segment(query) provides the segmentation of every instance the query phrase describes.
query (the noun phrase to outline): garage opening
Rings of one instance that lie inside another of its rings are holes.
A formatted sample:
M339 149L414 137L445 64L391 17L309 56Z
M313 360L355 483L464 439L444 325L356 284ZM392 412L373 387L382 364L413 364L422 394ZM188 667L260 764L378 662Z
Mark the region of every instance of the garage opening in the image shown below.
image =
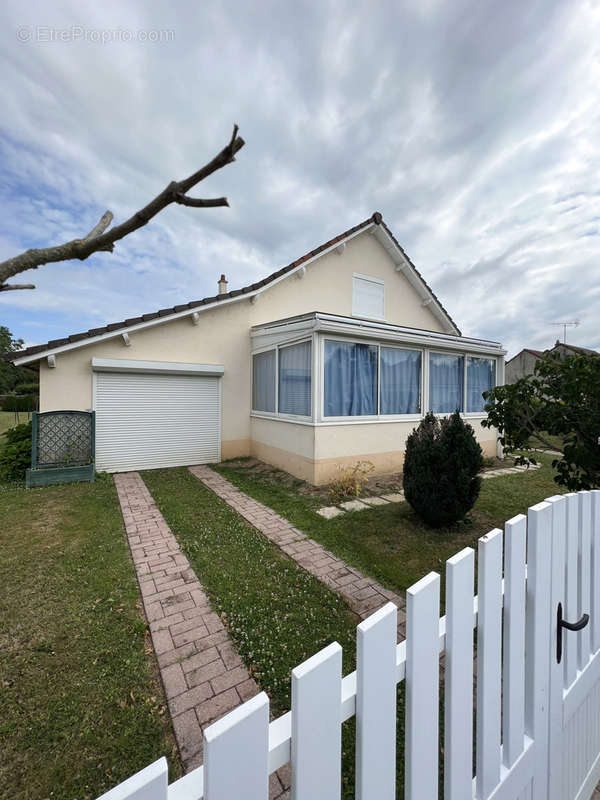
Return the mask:
M96 470L114 472L219 462L221 453L221 379L217 375L162 373L95 371L96 448Z

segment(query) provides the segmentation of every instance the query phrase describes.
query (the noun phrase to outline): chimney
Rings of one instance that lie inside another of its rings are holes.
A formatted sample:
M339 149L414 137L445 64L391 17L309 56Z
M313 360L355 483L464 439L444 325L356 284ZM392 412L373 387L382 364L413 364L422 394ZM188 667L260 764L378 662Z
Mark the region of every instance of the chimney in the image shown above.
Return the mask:
M218 282L218 295L222 295L227 293L227 289L228 283L224 274L222 274Z

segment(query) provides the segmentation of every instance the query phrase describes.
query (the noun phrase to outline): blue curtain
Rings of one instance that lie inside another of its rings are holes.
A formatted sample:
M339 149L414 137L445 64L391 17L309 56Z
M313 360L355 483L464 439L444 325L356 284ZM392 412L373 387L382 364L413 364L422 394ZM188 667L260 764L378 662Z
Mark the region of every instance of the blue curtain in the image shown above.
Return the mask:
M252 401L252 409L256 411L275 412L275 351L271 350L263 353L253 355L253 378Z
M429 360L429 400L430 410L436 413L452 413L457 410L463 411L464 356L459 356L430 353Z
M420 412L421 367L421 353L414 351L396 348L380 347L380 414L413 414Z
M372 345L325 340L324 397L324 416L353 416L377 414L377 347Z
M305 342L301 344L279 348L279 412L297 415L310 416L311 412L311 342Z
M484 410L485 401L482 396L482 393L492 388L495 382L495 361L492 359L473 357L467 357L467 412L479 412Z

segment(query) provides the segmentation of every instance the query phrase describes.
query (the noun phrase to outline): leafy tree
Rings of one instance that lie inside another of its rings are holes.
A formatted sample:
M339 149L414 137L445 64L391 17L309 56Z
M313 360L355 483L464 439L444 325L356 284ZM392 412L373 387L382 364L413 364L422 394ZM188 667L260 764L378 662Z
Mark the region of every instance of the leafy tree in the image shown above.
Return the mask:
M552 461L557 473L554 478L555 482L573 491L600 487L600 356L593 354L575 354L562 359L558 353L547 353L537 363L533 375L522 378L513 384L497 387L485 393L487 419L481 423L486 427L496 427L500 433L500 441L506 453L518 453L517 462L522 464L537 463L531 451L542 446L562 452L562 457ZM556 444L557 437L562 446Z
M419 516L432 527L438 527L456 522L463 518L473 506L479 494L482 479L478 475L483 467L483 458L481 448L477 442L472 427L463 421L458 411L448 417L440 420L430 411L420 424L409 436L407 440L403 472L403 486L406 499Z
M3 360L2 356L6 354L16 352L22 348L24 343L22 339L15 339L9 329L5 326L0 326L0 394L4 394L15 391L18 384L27 382L31 384L35 373L27 369L14 367L14 365Z

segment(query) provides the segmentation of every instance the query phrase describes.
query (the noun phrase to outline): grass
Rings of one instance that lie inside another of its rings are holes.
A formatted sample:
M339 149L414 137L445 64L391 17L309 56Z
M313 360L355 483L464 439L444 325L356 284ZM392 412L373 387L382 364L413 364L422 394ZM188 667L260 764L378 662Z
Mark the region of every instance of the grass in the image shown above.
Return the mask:
M272 710L277 716L290 708L290 672L297 665L336 639L343 647L343 670L345 675L355 668L355 627L358 621L339 596L297 565L193 476L184 468L143 472L143 477L153 497L208 594L213 607L223 618L243 660L260 686L270 697ZM354 724L350 720L343 729L343 775L344 797L353 798L354 748ZM402 759L399 759L399 786L402 784ZM402 702L398 718L402 723Z
M162 755L169 757L172 781L181 773L162 690L154 664L139 601L138 589L124 534L113 481L100 480L94 484L74 484L27 491L11 485L0 486L0 586L0 738L3 747L0 762L0 797L10 800L40 800L44 798L79 800L94 798Z
M276 511L337 555L394 590L403 591L432 570L443 573L445 561L465 546L476 547L478 538L539 501L560 491L553 480L552 457L538 453L542 468L521 474L483 480L480 496L468 519L458 525L434 530L423 523L407 503L385 505L325 520L315 513L321 502L278 478L277 470L255 474L250 462L236 461L234 466L224 462L212 467L243 491Z

